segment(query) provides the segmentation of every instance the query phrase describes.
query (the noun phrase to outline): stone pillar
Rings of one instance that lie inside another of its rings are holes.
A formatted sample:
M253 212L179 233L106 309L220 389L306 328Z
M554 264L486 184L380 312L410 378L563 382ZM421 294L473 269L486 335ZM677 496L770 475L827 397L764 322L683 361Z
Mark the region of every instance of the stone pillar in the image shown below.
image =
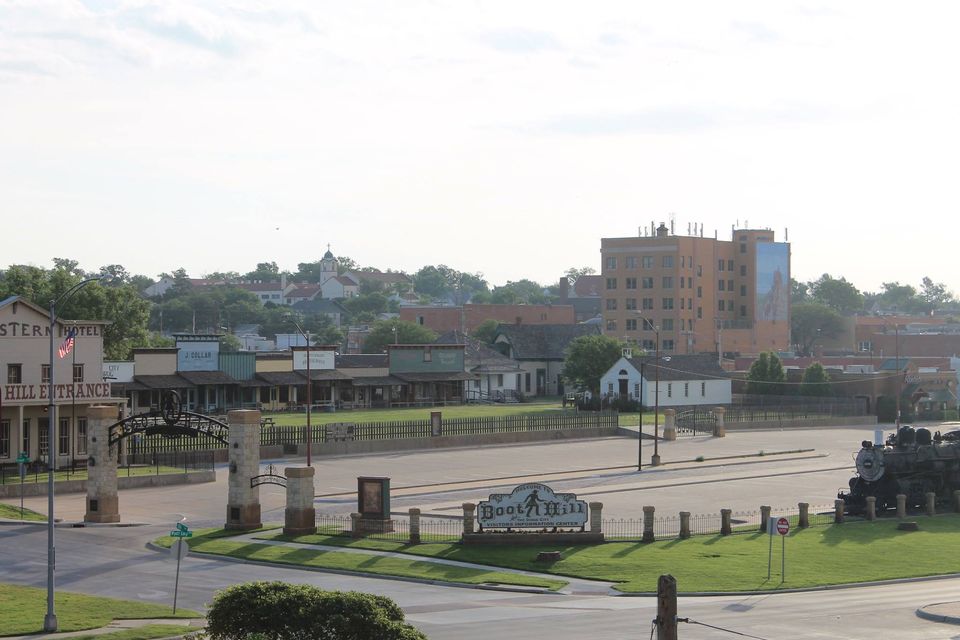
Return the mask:
M117 445L110 446L108 428L117 421L117 406L94 405L87 409L88 429L88 475L86 509L84 521L94 523L111 523L120 521L117 476ZM57 443L50 443L51 448L57 446Z
M361 523L361 514L357 512L350 513L351 523L351 537L356 538L362 537L363 533Z
M664 409L664 421L663 440L668 441L674 441L677 439L676 416L676 410L672 409Z
M682 511L679 513L680 519L680 529L679 536L681 539L685 539L689 538L691 534L690 529L690 512Z
M732 510L730 509L721 509L721 535L732 535L732 526L731 522Z
M953 492L954 502L954 511L960 512L960 490L956 490Z
M431 436L437 437L442 435L442 412L438 411L433 411L430 413L431 431Z
M262 526L259 496L259 487L250 487L250 479L259 474L260 452L260 412L256 410L233 410L228 413L228 445L229 467L227 516L225 528L235 530L255 529Z
M801 502L798 505L799 515L798 520L798 524L799 528L807 528L810 526L809 519L809 503Z
M316 533L316 517L314 505L314 497L315 493L314 484L315 469L311 467L285 467L284 474L287 479L286 494L285 522L283 530L284 535L311 535Z
M655 506L643 506L643 527L642 542L652 542L655 540L654 527L654 522Z
M463 513L463 531L464 535L474 534L474 525L476 505L475 503L462 503Z
M725 421L724 423L725 408L721 407L716 407L712 410L715 420L713 436L717 437L725 437Z
M836 499L835 502L835 516L834 514L835 523L844 523L844 516L845 502L841 499Z
M936 500L936 494L933 492L928 492L925 494L926 500L926 514L929 516L934 516L936 512L935 502Z
M418 508L410 508L408 512L409 516L409 540L410 544L418 544L421 542L420 529L420 518L421 510Z
M906 494L897 494L896 498L897 502L897 518L906 518Z
M589 502L590 524L590 533L602 533L602 515L603 503L599 502Z
M868 521L872 521L876 519L876 496L866 496L866 518Z
M768 529L769 521L771 513L771 506L762 505L760 508L761 514L760 521L760 533L767 533Z

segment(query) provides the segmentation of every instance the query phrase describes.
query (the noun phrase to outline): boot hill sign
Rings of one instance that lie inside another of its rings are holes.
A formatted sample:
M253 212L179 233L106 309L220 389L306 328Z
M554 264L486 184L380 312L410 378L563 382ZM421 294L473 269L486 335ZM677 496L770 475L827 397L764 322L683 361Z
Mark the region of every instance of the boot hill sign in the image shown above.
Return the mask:
M477 509L477 521L481 529L503 529L573 527L584 527L588 518L588 510L586 501L577 500L574 493L555 493L549 486L538 483L528 483L516 486L510 494L491 494L489 500L480 502Z

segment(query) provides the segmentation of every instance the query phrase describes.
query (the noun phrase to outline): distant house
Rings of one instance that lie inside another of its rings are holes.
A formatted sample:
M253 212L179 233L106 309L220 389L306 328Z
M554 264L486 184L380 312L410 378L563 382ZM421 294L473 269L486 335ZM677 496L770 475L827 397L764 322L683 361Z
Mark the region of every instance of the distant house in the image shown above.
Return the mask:
M548 325L574 324L574 308L569 305L537 304L466 304L461 306L414 305L400 307L400 319L422 325L440 333L455 331L470 333L486 320L493 320L506 324L525 324Z
M576 338L586 335L600 335L600 327L594 324L513 325L500 324L497 330L496 345L502 345L507 355L520 363L522 378L521 392L527 395L562 395L564 391L562 372L567 346Z
M313 301L321 292L321 286L314 284L295 284L292 289L284 295L284 305L294 305L301 302Z
M345 320L349 313L338 301L321 298L317 298L310 300L304 300L292 305L293 310L306 315L324 315L328 317L337 328L341 328Z
M657 402L657 385L659 388L659 407L703 405L712 406L730 404L732 400L732 381L718 363L715 355L674 355L660 358L659 364L654 356L622 357L602 376L600 390L602 396L626 398L632 400L641 399L643 406L654 406Z
M504 355L482 341L459 332L451 331L438 337L434 344L464 344L464 365L467 372L475 374L477 377L468 383L465 389L465 398L469 400L508 402L516 400L522 384L522 370L519 362Z
M568 278L561 276L559 288L559 304L573 306L575 315L575 322L584 322L599 317L601 313L601 277L584 275L578 278L571 289Z
M413 281L407 274L392 271L384 272L377 270L365 270L363 271L347 271L343 275L359 285L366 281L379 284L383 287L385 294L397 293L398 290L413 290Z

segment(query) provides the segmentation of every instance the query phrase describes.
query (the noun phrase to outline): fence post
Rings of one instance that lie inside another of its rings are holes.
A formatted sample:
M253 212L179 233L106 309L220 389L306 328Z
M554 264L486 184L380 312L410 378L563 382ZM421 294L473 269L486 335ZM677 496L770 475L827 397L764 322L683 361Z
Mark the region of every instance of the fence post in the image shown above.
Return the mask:
M642 542L652 542L655 540L654 527L654 520L655 506L643 506L643 527Z
M715 419L715 423L713 432L713 436L718 437L725 437L725 423L724 419L725 411L725 407L715 407L713 410L713 414Z
M897 518L906 518L906 494L897 494L896 498L897 502Z
M868 521L872 521L876 519L876 496L866 496L866 518Z
M835 502L835 510L834 519L835 523L844 523L844 514L845 502L841 499L836 499Z
M476 504L467 502L462 504L463 512L463 535L474 534L474 524Z
M438 411L432 411L430 414L431 431L431 435L435 437L442 435L442 412Z
M767 533L769 520L771 513L771 506L762 505L760 508L761 513L760 532L763 533Z
M671 575L661 575L658 580L657 601L657 617L655 621L658 640L677 640L678 636L677 623L677 586L676 579Z
M682 511L679 513L680 519L680 530L679 537L682 539L686 539L690 537L690 512Z
M602 533L602 516L603 502L589 502L590 516L590 533Z
M721 509L721 535L732 535L732 530L731 519L732 511L731 509Z
M357 538L362 536L361 525L360 526L361 514L356 512L355 512L350 514L351 522L351 537Z
M799 528L807 528L810 526L809 519L809 503L804 502L800 502L798 505L799 512L798 523Z
M936 512L935 506L936 494L933 492L926 492L926 514L929 516L934 516Z
M672 409L664 409L664 422L663 439L666 441L675 441L677 438L676 415L676 410Z
M421 512L419 508L409 508L409 540L410 544L418 544L421 542L420 527L420 516Z

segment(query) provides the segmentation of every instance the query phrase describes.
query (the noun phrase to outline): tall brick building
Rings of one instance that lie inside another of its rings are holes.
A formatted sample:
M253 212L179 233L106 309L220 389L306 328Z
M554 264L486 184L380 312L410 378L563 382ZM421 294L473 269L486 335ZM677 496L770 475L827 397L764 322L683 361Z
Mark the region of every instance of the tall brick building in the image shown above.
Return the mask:
M678 236L662 223L650 235L624 238L602 238L601 243L602 274L603 279L602 330L607 335L628 340L650 350L655 348L655 327L660 327L660 351L679 354L716 353L751 355L770 350L787 350L790 342L790 244L776 242L773 230L733 229L730 241L692 235Z

